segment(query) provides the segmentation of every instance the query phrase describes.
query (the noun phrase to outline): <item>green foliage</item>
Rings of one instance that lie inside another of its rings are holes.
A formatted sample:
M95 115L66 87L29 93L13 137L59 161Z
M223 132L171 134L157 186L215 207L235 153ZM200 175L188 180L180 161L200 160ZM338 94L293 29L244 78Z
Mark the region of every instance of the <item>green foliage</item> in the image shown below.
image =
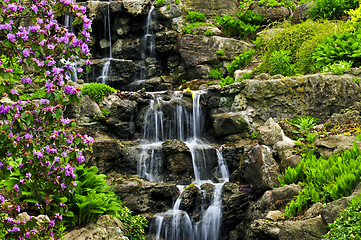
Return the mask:
M347 22L351 31L354 31L361 28L361 5L359 5L359 7L355 9L351 9L348 11L345 12L349 15L349 20Z
M353 62L352 67L359 67L361 64L361 30L354 32L346 32L338 34L333 35L324 39L316 48L312 58L318 69L320 69L324 66L340 61Z
M353 198L351 204L344 210L340 213L340 217L337 218L333 223L329 224L330 231L325 235L323 236L325 240L337 240L341 239L346 240L356 239L360 239L361 233L361 196Z
M347 70L352 67L352 62L343 61L339 61L331 64L325 65L327 66L322 67L321 72L323 73L327 72L331 72L336 75L341 75Z
M92 83L84 85L81 91L84 96L86 94L95 101L98 102L100 102L103 98L104 97L109 94L115 92L115 89L103 83Z
M259 72L270 72L270 59L273 53L280 50L287 51L290 53L291 64L295 64L297 74L303 74L317 71L312 63L312 57L318 44L326 37L345 31L347 29L347 25L343 22L331 22L327 21L321 22L316 21L314 22L303 22L299 24L293 25L288 22L285 22L280 25L274 27L274 29L270 29L268 34L264 34L257 38L255 43L259 49L260 54L263 55L263 60L261 65L255 70Z
M186 11L187 13L186 19L191 22L193 23L198 22L203 22L205 19L206 15L203 13L196 12L192 11Z
M250 135L251 139L258 139L259 133L257 130L256 132L254 132Z
M354 77L352 78L355 83L359 85L360 85L361 81L361 79L356 77Z
M228 71L230 75L233 75L236 70L241 69L241 68L246 66L252 61L252 57L255 52L255 50L251 49L253 50L249 50L242 53L233 60L227 67L227 71Z
M345 11L357 8L359 4L359 0L316 0L312 5L311 9L309 10L309 14L312 19L339 19L343 16L345 15Z
M197 23L193 23L188 25L183 29L182 34L191 34L193 33L193 29L197 27L206 26L212 26L212 24L200 22L195 22Z
M242 76L241 78L238 78L234 81L238 82L248 79L252 78L251 77L251 72L245 72Z
M161 7L165 5L166 5L166 0L155 0L156 6L157 7Z
M227 78L221 78L222 81L218 83L223 87L231 84L233 84L235 82L233 78L229 76L225 77Z
M288 8L292 10L296 9L295 8L295 4L290 0L279 0L281 1L273 0L259 0L258 3L261 6L265 4L266 4L267 7L276 7L283 6Z
M224 56L225 54L223 50L217 50L216 53L217 55Z
M102 108L102 114L106 117L108 117L110 113L110 111L108 109L104 108Z
M291 76L295 74L295 67L292 63L291 53L289 51L285 50L280 50L272 53L270 58L269 61L269 73L272 75L281 74L285 76Z
M298 131L295 131L295 133L300 133L304 135L305 135L310 132L310 131L316 124L320 122L320 119L312 117L313 116L302 116L300 117L296 117L292 119L291 119L290 123L298 128Z
M244 23L256 25L261 25L265 22L265 18L261 14L257 14L253 12L252 11L247 9L248 10L237 12L238 19L244 22Z
M211 70L210 71L208 75L208 77L213 79L216 80L222 78L223 78L224 75L221 70L220 70L218 65L215 65L213 69Z
M234 36L239 38L240 39L254 38L257 30L260 26L249 24L248 24L237 18L235 18L229 15L226 15L222 17L220 16L216 16L215 18L215 22L219 24L222 28L222 31L226 34Z
M29 99L31 100L36 99L40 99L44 98L43 99L47 98L47 92L46 88L39 88L41 89L37 89L33 92L35 93L29 94L24 94L19 98L23 100Z
M215 34L210 30L208 30L204 32L203 35L208 36L212 36Z
M300 164L294 168L289 167L282 176L284 176L284 180L279 179L281 184L300 183L303 187L296 199L292 201L285 211L285 217L292 217L299 213L312 203L333 201L345 196L349 196L356 186L360 181L361 171L359 167L361 163L361 151L355 142L353 148L344 152L340 155L334 155L326 159L321 157L317 158L313 151L309 151L307 155L304 156ZM356 139L360 139L359 135Z
M175 0L175 4L178 5L180 4L180 0Z

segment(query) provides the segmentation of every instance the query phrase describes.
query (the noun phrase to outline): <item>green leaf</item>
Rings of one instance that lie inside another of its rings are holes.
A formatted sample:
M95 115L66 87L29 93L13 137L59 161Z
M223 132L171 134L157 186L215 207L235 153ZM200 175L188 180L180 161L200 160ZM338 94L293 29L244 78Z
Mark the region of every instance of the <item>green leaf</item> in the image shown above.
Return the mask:
M56 111L56 119L59 120L62 116L63 112L62 109L58 108Z

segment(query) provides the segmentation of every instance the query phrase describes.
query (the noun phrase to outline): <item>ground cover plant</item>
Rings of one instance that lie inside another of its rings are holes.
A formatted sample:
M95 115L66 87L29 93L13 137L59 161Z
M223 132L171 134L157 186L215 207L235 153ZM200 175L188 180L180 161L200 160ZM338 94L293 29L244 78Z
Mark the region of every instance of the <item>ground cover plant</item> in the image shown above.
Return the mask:
M85 15L86 9L69 0L62 0L58 1L46 0L21 3L14 0L0 0L0 9L2 13L0 17L0 91L1 97L7 97L13 102L7 101L7 104L0 104L0 191L0 239L39 239L60 238L64 232L64 225L77 223L73 212L69 208L75 204L80 203L74 201L75 192L83 190L83 183L77 171L85 160L85 152L90 150L94 139L90 136L78 134L75 120L64 117L63 113L65 105L78 101L81 96L80 90L70 84L71 63L78 59L84 59L84 68L88 70L90 66L88 45L91 28L91 22ZM44 90L39 91L36 96L41 98L33 102L22 95L18 88L21 84L25 89L30 88L36 81L43 84ZM69 12L74 15L75 19L73 23L77 29L76 33L69 32L67 28L58 23L57 17ZM51 219L38 226L35 222L35 218L25 219L21 221L17 219L18 213L26 212L32 215L45 214ZM92 214L99 214L114 210L112 206L104 209L90 209L83 211L84 223L95 220ZM107 203L115 197L108 192L104 181L100 181L105 190L99 193L103 196L103 202ZM133 218L128 216L138 232L144 226L138 218ZM80 76L84 70L80 67L76 70ZM28 19L23 26L23 19Z

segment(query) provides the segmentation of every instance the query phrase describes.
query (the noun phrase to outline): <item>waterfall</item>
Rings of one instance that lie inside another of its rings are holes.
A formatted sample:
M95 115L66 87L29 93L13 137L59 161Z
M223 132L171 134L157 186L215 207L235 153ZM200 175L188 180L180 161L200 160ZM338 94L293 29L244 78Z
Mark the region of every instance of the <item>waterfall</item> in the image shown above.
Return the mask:
M107 40L108 40L109 44L109 53L106 55L108 55L107 60L104 64L101 75L98 77L97 81L104 83L106 83L108 79L108 77L109 69L112 58L112 46L111 33L110 14L110 4L111 0L109 0L109 4L107 6L107 13L104 17L104 35Z
M68 31L74 33L74 25L72 24L74 19L73 15L67 13L67 14L64 15L64 26L68 28ZM70 66L71 73L69 73L70 78L73 82L77 82L78 78L77 73L77 66L76 62L72 62L71 61Z
M156 55L155 50L156 43L155 45L155 36L154 32L151 28L151 24L156 21L154 14L154 9L156 8L152 4L148 13L146 22L145 27L145 33L143 37L140 42L140 48L141 64L139 73L138 80L139 81L145 80L147 77L146 71L149 63L148 62L149 58L151 58L155 59Z
M182 97L176 94L170 99L165 100L160 96L153 93L144 117L144 127L141 156L138 162L138 175L152 181L162 181L163 156L161 150L163 142L169 139L178 139L184 142L191 152L195 180L193 183L199 191L202 191L202 184L206 183L214 185L213 196L207 208L201 206L197 221L193 219L187 212L180 209L183 192L186 186L178 185L180 193L171 210L156 215L150 226L150 235L152 239L183 240L217 240L222 239L221 233L222 219L222 188L224 184L229 178L229 173L226 163L223 158L221 150L215 149L204 140L205 123L204 122L205 116L200 104L201 95L205 93L202 91L193 91L192 96L193 99L191 108L176 103ZM210 170L208 152L211 150L216 153L218 166L219 179L220 183L213 183L210 179L214 178L214 171ZM205 199L202 205L206 205Z

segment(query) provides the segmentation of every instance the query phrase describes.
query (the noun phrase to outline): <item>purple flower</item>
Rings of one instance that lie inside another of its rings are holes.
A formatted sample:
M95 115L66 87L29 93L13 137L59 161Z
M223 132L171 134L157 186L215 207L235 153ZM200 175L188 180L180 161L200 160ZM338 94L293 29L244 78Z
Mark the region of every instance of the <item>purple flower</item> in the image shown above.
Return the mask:
M22 80L23 85L24 84L29 83L27 84L31 84L31 80L32 81L29 77L23 77Z
M65 183L61 183L61 187L62 189L66 188L66 184Z
M66 125L72 122L71 121L69 118L62 118L60 121L64 124Z
M55 156L54 159L54 164L56 162L60 162L60 157L59 156Z
M11 171L13 167L10 165L7 167L8 172L9 171Z
M16 211L19 213L21 210L20 206L16 206Z
M77 161L80 163L81 163L85 161L85 157L82 155L80 155L76 157Z
M19 192L19 187L16 183L14 186L14 190L18 192Z
M8 33L7 35L7 39L12 42L16 41L15 40L15 35L11 33Z
M11 223L15 223L15 221L12 217L8 217L4 219L6 220L4 221Z
M48 49L53 50L54 50L55 46L53 44L49 44L47 45Z
M16 95L20 95L17 90L13 89L9 92L11 92L11 94Z
M3 204L5 202L5 198L0 194L0 203Z
M62 218L62 215L58 213L56 213L55 216L55 218L60 220L61 222Z
M63 70L63 69L55 67L52 68L53 76L60 74Z
M50 101L47 99L40 99L40 104L43 105L48 104Z
M17 6L14 4L12 3L8 5L8 9L9 9L14 12L17 11Z
M32 175L29 171L27 174L26 172L26 176L27 178L31 178L32 176Z
M31 7L32 11L33 10L36 14L38 10L38 7L37 6L33 4Z
M24 139L32 139L33 137L34 136L30 133L26 133L24 137L26 138Z
M72 86L68 85L65 85L64 90L66 94L72 94L76 93L76 89Z
M28 239L31 235L31 233L27 231L25 234L25 235Z
M0 168L4 165L0 160Z
M25 181L25 179L20 179L19 181L22 185Z
M30 52L28 48L25 48L23 51L24 58L25 57L29 57L30 56Z
M19 163L18 168L22 168L23 166L23 164L21 163Z

